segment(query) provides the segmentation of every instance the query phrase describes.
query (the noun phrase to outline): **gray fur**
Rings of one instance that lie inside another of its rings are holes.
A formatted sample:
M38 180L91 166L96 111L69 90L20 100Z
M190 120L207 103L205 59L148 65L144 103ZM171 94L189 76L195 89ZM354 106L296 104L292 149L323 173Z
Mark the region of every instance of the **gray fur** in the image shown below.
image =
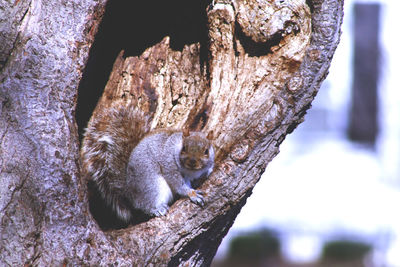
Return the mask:
M129 105L125 106L119 102L115 102L111 107L94 114L88 126L83 140L81 153L84 173L88 179L93 181L106 202L114 211L119 218L127 222L132 219L131 207L141 210L151 216L160 216L165 215L174 196L189 197L193 202L203 206L204 200L201 191L192 189L191 181L209 175L212 171L214 163L214 150L211 144L202 133L196 132L190 133L190 148L194 148L197 154L184 153L186 157L195 159L200 167L196 169L187 168L182 165L180 158L182 151L183 141L189 138L183 136L182 132L169 129L157 130L146 135L149 131L149 119L140 111ZM203 150L210 151L207 155L199 154Z

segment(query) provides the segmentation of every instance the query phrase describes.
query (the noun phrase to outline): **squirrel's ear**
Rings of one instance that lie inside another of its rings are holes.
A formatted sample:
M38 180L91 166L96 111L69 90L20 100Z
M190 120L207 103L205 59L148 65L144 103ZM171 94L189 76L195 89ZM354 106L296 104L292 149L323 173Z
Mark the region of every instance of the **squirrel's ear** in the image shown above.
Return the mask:
M190 134L189 129L185 127L182 132L184 137L188 137Z
M211 131L209 131L206 137L208 140L212 141L214 138L214 134L212 129Z

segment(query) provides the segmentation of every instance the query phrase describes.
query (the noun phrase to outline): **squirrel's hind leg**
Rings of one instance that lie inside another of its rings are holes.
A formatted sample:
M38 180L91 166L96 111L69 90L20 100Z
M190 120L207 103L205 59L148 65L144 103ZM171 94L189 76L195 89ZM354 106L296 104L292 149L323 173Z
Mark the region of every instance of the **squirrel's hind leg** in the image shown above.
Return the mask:
M154 200L149 210L147 211L146 211L149 215L154 216L163 216L167 214L169 208L169 204L173 199L173 194L170 187L169 186L162 175L157 175L155 182L156 190L152 191L155 192L159 192L154 196Z

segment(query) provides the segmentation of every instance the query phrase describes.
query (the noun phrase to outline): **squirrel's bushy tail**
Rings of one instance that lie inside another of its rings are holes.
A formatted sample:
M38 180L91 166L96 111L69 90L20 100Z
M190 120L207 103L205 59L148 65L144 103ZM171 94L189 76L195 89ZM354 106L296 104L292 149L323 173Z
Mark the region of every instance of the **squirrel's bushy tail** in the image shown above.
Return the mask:
M94 113L85 132L82 143L81 154L84 174L88 180L93 182L104 200L114 211L119 218L128 222L131 218L131 208L125 197L126 173L127 164L131 151L149 130L149 118L140 110L132 106L118 101L113 104L109 107Z

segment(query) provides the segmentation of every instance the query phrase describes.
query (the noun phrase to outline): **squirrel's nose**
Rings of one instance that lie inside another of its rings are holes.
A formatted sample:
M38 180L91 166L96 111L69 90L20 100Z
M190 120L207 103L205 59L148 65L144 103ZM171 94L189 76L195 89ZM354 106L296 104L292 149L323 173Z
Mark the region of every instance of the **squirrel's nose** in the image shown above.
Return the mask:
M195 159L191 159L190 158L189 163L192 167L195 167L196 165L196 160Z

